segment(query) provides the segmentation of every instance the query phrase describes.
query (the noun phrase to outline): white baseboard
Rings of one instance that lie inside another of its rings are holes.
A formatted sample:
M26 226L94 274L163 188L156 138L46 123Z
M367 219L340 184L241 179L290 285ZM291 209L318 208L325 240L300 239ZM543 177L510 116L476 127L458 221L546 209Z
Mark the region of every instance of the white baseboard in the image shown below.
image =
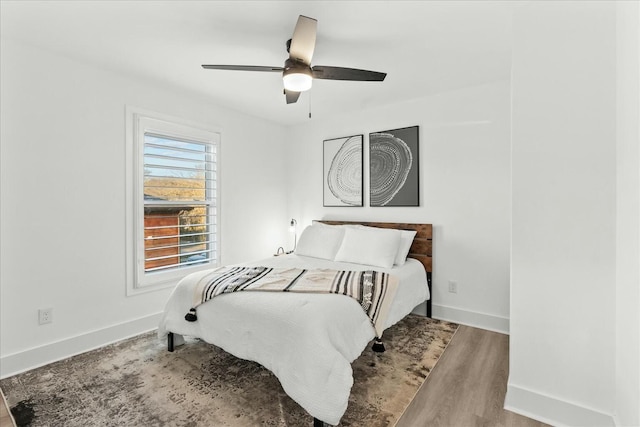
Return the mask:
M505 400L504 409L557 427L570 426L593 427L613 427L616 425L612 415L603 413L593 409L585 407L521 387L512 384L508 384Z
M460 309L453 307L433 304L432 309L432 317L443 320L474 327L505 334L509 334L509 318L483 313Z
M132 320L51 343L0 357L0 380L4 378L82 353L131 337L156 329L160 320L161 313L155 314Z
M149 331L156 329L162 313L158 313L65 339L0 357L0 380L32 369L85 352ZM439 319L507 334L509 329L509 319L482 313L473 312L445 306L433 305L433 317ZM422 315L425 311L424 304L414 310Z

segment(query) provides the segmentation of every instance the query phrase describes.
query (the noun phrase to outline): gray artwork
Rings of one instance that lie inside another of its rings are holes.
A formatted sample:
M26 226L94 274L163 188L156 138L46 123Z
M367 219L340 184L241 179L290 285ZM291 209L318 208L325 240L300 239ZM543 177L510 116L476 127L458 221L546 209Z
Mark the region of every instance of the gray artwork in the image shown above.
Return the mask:
M362 177L363 155L363 134L348 137L329 140L324 140L324 157L323 162L324 168L323 179L324 183L323 206L363 206L363 181Z
M418 126L381 132L371 133L369 138L370 166L370 206L419 206L418 150Z

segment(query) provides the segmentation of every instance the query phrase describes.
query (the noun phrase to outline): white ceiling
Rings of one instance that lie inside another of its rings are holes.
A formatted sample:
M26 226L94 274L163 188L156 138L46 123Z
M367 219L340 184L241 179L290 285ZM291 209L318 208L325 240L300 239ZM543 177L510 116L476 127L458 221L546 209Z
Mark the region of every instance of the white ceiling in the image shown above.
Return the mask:
M225 64L281 66L287 56L285 43L291 36L299 14L318 19L317 42L312 65L332 65L386 72L388 76L383 83L315 80L311 92L313 118L321 118L379 105L398 102L444 91L509 78L512 3L505 1L127 1L1 1L0 7L2 37L34 45L109 69L126 73L209 97L214 103L286 125L308 121L309 95L303 94L297 104L286 105L282 91L282 79L278 73L203 70L200 64Z

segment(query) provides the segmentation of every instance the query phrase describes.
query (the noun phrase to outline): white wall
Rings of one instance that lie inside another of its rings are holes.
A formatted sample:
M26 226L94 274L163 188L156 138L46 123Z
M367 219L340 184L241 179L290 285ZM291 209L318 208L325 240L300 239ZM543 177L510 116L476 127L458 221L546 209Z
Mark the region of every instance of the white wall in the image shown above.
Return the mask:
M509 82L502 82L450 92L408 102L369 109L345 117L327 120L311 119L308 123L291 129L288 137L289 211L304 227L314 219L326 218L402 222L425 222L434 224L434 258L433 291L434 316L508 333L510 192L509 127ZM368 133L403 127L419 125L420 207L368 207ZM322 140L353 135L365 134L365 207L324 208L322 193ZM448 293L447 280L458 281L458 294Z
M125 296L125 106L130 105L216 127L222 130L221 179L223 186L221 199L222 233L221 259L224 264L269 256L288 236L283 150L285 133L282 127L218 107L198 95L169 90L160 84L123 76L45 51L4 40L1 46L1 250L0 363L2 376L155 327L170 290L158 291L130 297ZM38 326L37 309L53 307L53 324Z
M640 90L639 58L640 54L640 8L638 2L619 2L617 12L617 36L618 40L617 59L617 75L618 81L617 94L618 128L617 149L617 236L616 333L616 399L615 410L616 424L622 426L640 426L640 141L640 110L639 106Z
M616 323L616 4L612 2L525 2L515 8L513 26L512 99L512 210L510 370L506 408L557 425L612 426L615 395Z
M200 96L171 90L158 83L127 77L37 49L3 40L1 45L0 172L0 377L154 327L168 290L125 298L124 219L124 105L131 105L222 128L222 263L267 256L278 246L286 244L286 221L292 216L300 221L300 229L316 217L434 223L434 315L511 334L511 366L506 407L555 424L609 425L639 424L639 262L638 103L630 93L637 89L637 44L620 44L616 70L616 24L635 10L636 20L623 20L623 39L638 29L637 4L631 3L614 3L525 3L517 5L514 15L514 55L512 80L370 109L342 118L319 120L288 129L214 105ZM419 124L421 206L417 208L322 208L322 140L354 134L370 132ZM54 307L54 324L37 326L37 308ZM447 280L458 281L458 294L447 293Z

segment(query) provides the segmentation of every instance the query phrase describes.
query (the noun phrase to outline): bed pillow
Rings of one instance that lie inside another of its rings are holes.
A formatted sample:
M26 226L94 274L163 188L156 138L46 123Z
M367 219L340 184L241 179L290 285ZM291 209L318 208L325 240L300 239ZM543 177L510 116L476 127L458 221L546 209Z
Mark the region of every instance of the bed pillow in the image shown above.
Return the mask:
M368 230L384 232L393 232L397 233L400 237L400 241L397 254L394 261L394 265L401 266L405 264L407 256L410 250L414 238L418 231L412 230L406 230L383 228L366 226L358 224L354 224L352 225L348 225L348 227L359 228L363 228Z
M325 225L321 226L314 224L305 228L300 237L294 252L299 255L330 260L334 259L343 239L345 229L340 227L333 227Z
M336 255L335 260L345 262L375 266L385 268L391 268L395 260L400 242L400 235L396 230L372 229L369 227L346 227L344 230L344 237L341 245Z
M394 264L395 265L401 266L405 264L406 260L415 236L418 232L414 230L411 231L407 230L397 230L401 232L400 233L400 241Z
M350 226L352 226L347 224L343 224L337 225L327 224L318 220L312 220L312 225L321 227L338 228L345 228Z

